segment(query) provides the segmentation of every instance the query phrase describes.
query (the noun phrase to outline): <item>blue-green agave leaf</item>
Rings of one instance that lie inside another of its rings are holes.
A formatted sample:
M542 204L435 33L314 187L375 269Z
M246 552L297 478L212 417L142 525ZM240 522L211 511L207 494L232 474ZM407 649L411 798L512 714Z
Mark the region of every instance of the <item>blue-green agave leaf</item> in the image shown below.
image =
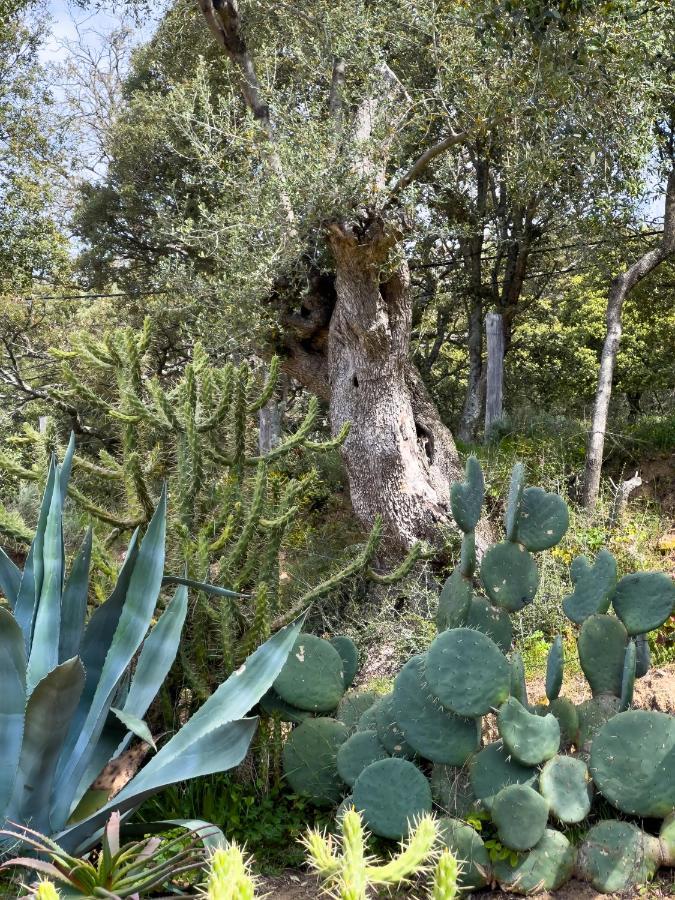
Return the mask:
M59 489L62 506L65 502L72 469L73 458L75 451L75 434L71 431L68 445L60 469L60 484Z
M11 609L14 609L15 604L21 582L21 571L0 547L0 590L7 600Z
M146 722L142 719L117 708L111 707L110 710L119 720L124 725L126 729L156 750L156 745L149 728Z
M92 547L92 529L88 528L79 553L73 563L70 573L65 585L61 601L61 619L59 639L59 661L63 661L79 654L82 635L86 613L89 585L89 575Z
M0 608L0 823L4 821L6 807L12 795L22 741L26 700L25 681L26 668L25 647L22 630L8 610Z

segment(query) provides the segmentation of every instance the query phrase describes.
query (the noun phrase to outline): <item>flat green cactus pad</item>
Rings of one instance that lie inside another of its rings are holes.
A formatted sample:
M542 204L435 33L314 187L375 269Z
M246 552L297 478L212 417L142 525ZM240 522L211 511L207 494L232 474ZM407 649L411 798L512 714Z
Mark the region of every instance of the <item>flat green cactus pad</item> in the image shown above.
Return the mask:
M480 576L487 595L494 604L511 612L519 611L534 601L539 582L539 572L535 561L531 554L520 544L508 542L502 542L491 547L485 555L481 563Z
M549 810L548 803L542 795L528 785L514 784L502 788L494 798L491 813L492 820L497 827L500 842L505 846L518 851L529 850L537 844L545 832Z
M660 627L675 611L675 582L663 572L638 572L624 577L619 581L612 601L615 611L625 626L628 634L633 635L644 633Z
M378 706L382 701L383 697L379 697L370 707L363 712L358 721L356 729L357 731L370 730L377 730L377 712Z
M420 770L411 762L398 758L390 758L371 763L359 776L354 785L353 794L355 808L362 812L366 824L374 834L391 839L400 839L406 836L415 819L431 811L432 801L429 783Z
M611 694L620 697L625 653L628 637L626 630L620 621L615 617L606 615L594 615L585 620L578 637L578 650L581 667L591 688L594 697L601 694Z
M505 749L517 760L525 765L537 765L553 757L558 751L560 744L560 727L557 719L551 714L540 716L530 712L514 697L509 697L498 711L498 727Z
M476 564L475 531L472 531L464 534L461 547L460 564L460 569L463 576L471 578L475 570Z
M504 890L525 895L542 891L556 891L573 876L576 859L576 851L567 838L560 832L547 828L538 844L514 865L507 859L498 861L494 865L496 879Z
M443 632L433 641L426 655L425 674L430 690L446 708L460 716L473 717L482 716L505 700L510 690L510 667L508 661L493 641L482 633L466 628L458 628Z
M433 762L455 765L462 765L470 755L479 749L481 734L481 718L462 718L446 710L430 692L425 676L425 655L411 657L396 677L393 692L393 707L396 720L402 729L408 744L421 756Z
M528 705L527 687L526 682L524 664L522 656L517 650L511 657L511 696L524 706Z
M436 623L439 631L464 625L472 598L473 591L471 581L462 575L461 569L457 566L445 582L440 594L436 616Z
M435 764L432 769L430 781L432 796L435 803L444 814L455 818L464 819L476 808L476 797L472 789L467 768L440 764Z
M465 471L466 482L456 482L452 484L450 492L452 514L457 524L462 531L467 532L473 531L478 523L484 498L484 480L482 470L479 462L475 456L469 456L466 462Z
M366 691L350 690L343 696L338 705L336 713L336 718L347 726L352 731L356 729L362 716L367 710L371 709L380 697L372 691Z
M586 556L579 556L574 559L570 568L570 573L574 588L573 592L563 599L563 610L570 620L581 625L589 616L606 613L609 608L617 580L617 564L611 553L603 549L598 554L592 565Z
M549 493L538 487L530 487L523 490L517 524L516 540L530 551L541 551L552 547L559 543L569 527L569 514L566 502L557 494Z
M314 718L307 720L291 732L284 746L283 753L283 766L284 774L293 791L309 798L318 806L331 806L340 800L343 790L343 783L337 769L337 755L339 747L345 742L348 736L348 729L342 723L330 718Z
M378 737L385 748L392 756L412 759L416 755L414 750L407 741L404 732L397 721L393 699L393 694L388 694L376 703L374 710Z
M504 521L505 525L506 537L508 541L515 541L518 527L518 522L525 482L525 469L522 463L516 463L512 470L505 512L505 517Z
M506 610L492 605L485 598L473 596L464 625L469 628L482 632L492 639L503 652L507 652L510 648L513 640L513 630L510 615Z
M301 709L317 712L329 712L336 708L345 690L344 684L343 663L339 653L329 642L310 634L301 634L298 638L273 686L277 694L288 703Z
M500 740L487 745L469 761L469 773L471 786L476 797L480 800L483 807L490 810L495 795L504 787L511 784L526 784L532 787L536 784L538 776L538 770L533 767L522 765L506 753Z
M379 740L377 732L373 730L353 733L340 747L337 754L337 768L342 780L352 788L357 778L368 765L379 760L388 758L389 755Z
M645 676L649 671L651 664L651 657L648 639L646 634L640 634L635 637L636 651L636 678L639 679Z
M565 697L559 697L550 704L549 709L550 713L555 716L559 723L561 732L561 747L565 748L575 742L577 738L579 729L579 719L577 709L573 702Z
M675 812L672 812L663 822L659 834L659 839L661 847L661 854L664 866L675 866Z
M636 664L637 654L635 640L630 640L625 652L621 691L621 711L627 710L630 706L632 702L636 675Z
M349 637L342 635L331 638L330 643L336 649L342 660L344 677L344 685L345 689L349 688L353 682L358 670L359 660L359 652L355 643Z
M477 890L488 885L490 878L491 865L489 855L479 834L470 826L455 818L439 818L438 825L440 842L451 851L461 864L458 886L465 891Z
M638 710L630 710L617 715L602 726L593 739L589 768L597 788L612 804L625 813L638 816L663 818L675 810L675 717L661 712Z
M539 781L539 791L548 802L551 814L564 823L577 823L583 821L591 810L592 782L586 765L582 760L568 756L555 756L544 765L541 771Z
M263 711L271 715L277 715L282 721L296 724L300 724L307 719L312 717L312 713L306 710L302 710L295 707L288 703L278 696L274 689L270 689L261 699L259 704Z
M577 738L574 742L585 752L589 751L591 743L595 735L606 722L620 712L620 698L613 695L605 694L583 702L577 707L578 721L579 725Z
M612 820L604 820L591 827L579 849L577 868L578 875L591 883L596 890L605 893L633 893L634 889L652 878L658 866L659 842L631 823Z
M562 686L564 673L564 648L562 635L558 635L553 642L550 648L547 660L546 679L546 696L550 703L558 697Z

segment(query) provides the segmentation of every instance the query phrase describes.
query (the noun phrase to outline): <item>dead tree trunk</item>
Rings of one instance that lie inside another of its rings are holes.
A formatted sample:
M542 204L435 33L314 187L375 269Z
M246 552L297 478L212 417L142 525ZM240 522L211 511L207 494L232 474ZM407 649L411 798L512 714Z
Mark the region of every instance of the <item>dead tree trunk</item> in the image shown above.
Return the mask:
M631 290L675 252L675 167L672 167L667 180L663 237L658 246L641 257L624 272L614 277L610 287L606 315L607 330L602 353L590 433L588 439L583 491L583 504L588 509L595 507L599 492L605 437L613 376L622 330L622 310L624 302Z
M504 339L503 316L497 313L492 312L487 314L485 323L487 351L487 368L484 439L489 440L492 427L503 418L503 394L504 352L505 348Z

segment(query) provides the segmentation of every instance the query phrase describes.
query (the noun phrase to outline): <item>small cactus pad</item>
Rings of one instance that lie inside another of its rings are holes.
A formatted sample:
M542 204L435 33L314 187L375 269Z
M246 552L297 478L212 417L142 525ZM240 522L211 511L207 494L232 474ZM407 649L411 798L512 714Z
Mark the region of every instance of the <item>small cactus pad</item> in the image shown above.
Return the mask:
M491 638L502 651L506 652L510 649L513 638L513 630L509 613L504 609L492 605L484 597L472 597L467 616L464 626L479 631Z
M347 726L352 731L358 727L361 716L375 704L379 698L378 695L370 691L360 691L352 690L347 692L339 702L336 713L336 718Z
M489 875L491 867L490 859L481 837L472 827L454 818L441 818L438 822L439 836L440 842L449 849L461 864L458 885L461 889L468 891L481 889L489 883Z
M571 564L570 573L574 588L573 592L563 599L563 610L570 620L581 625L589 616L606 613L609 608L617 580L617 564L611 553L603 549L598 554L592 565L586 556L577 556Z
M608 693L620 697L625 653L628 636L625 628L616 617L605 615L594 615L585 620L578 638L578 650L581 667L589 683L593 696Z
M518 522L520 510L525 483L525 470L522 463L516 463L512 470L505 512L505 525L506 537L508 541L517 541L517 536Z
M378 738L375 730L357 732L351 735L340 747L337 754L337 768L342 780L352 788L357 778L366 767L376 761L388 758L389 755Z
M524 895L546 891L556 891L573 876L576 859L576 851L567 838L561 833L552 829L547 829L537 845L513 866L508 858L498 861L494 864L495 876L501 887L505 890Z
M648 639L646 634L640 634L635 637L636 651L636 678L639 679L645 676L649 671L651 664L651 657Z
M675 812L672 812L663 822L659 834L663 864L667 866L675 866Z
M523 490L517 525L516 540L530 551L541 551L552 547L559 543L569 527L569 513L565 501L557 494L549 493L538 487L530 487Z
M432 801L429 783L420 770L411 762L398 758L390 758L371 763L359 776L354 784L353 795L355 808L362 813L366 824L374 834L391 839L400 839L408 835L409 827L422 815L431 811Z
M270 689L259 701L260 708L269 715L277 715L281 721L299 724L312 716L311 712L299 709L288 703L278 696L274 689Z
M495 796L491 812L491 819L497 827L500 842L505 846L518 851L529 850L537 844L545 832L548 819L549 806L544 797L528 785L514 784L502 788Z
M456 482L452 484L450 493L452 514L459 528L466 533L473 531L478 523L484 498L485 487L482 470L479 462L474 455L467 458L465 469L465 482Z
M377 709L383 698L381 697L375 701L375 703L364 711L360 717L356 729L357 731L370 730L377 730Z
M564 648L562 635L558 635L553 642L550 648L547 660L546 679L546 693L547 699L551 702L558 698L562 685L564 672Z
M344 689L349 688L353 682L358 670L359 662L359 654L357 646L349 637L342 635L334 636L330 641L331 645L336 649L342 660L343 665L344 683Z
M629 635L635 635L647 632L660 627L675 611L675 584L669 576L660 572L639 572L623 577L618 583L612 602L617 615L622 621Z
M595 735L604 724L620 712L620 698L613 695L605 694L583 702L577 708L579 726L577 738L574 742L583 752L588 752L591 743Z
M297 639L282 670L273 685L275 691L283 700L301 709L318 712L329 712L336 708L345 690L344 684L343 663L339 653L329 642L315 636L302 633Z
M522 545L509 542L502 542L491 547L486 553L481 564L480 574L483 585L490 600L496 605L511 612L517 612L534 601L539 582L539 572L533 557Z
M575 742L579 729L579 719L577 709L573 702L565 697L559 697L550 704L549 709L550 713L554 715L559 722L561 733L561 746L566 747Z
M436 617L436 623L439 631L464 625L466 620L473 593L471 581L462 575L460 568L455 568L444 584L439 599Z
M593 739L589 768L597 788L610 802L624 813L644 817L665 817L675 810L675 717L661 712L638 710L630 710L618 714L603 725Z
M504 787L511 784L526 784L533 787L536 783L538 776L538 769L522 765L507 754L500 740L487 745L472 758L469 764L469 772L471 785L474 793L484 807L490 809L495 795Z
M283 764L284 774L293 791L309 798L316 804L322 806L331 806L339 801L343 791L343 783L337 770L337 752L348 736L348 730L343 724L331 718L316 718L307 720L291 732L283 750Z
M476 797L472 789L467 768L435 763L431 772L430 781L432 796L435 803L445 815L461 819L465 819L470 813L476 809Z
M408 744L423 757L433 762L455 765L462 765L471 754L479 749L481 734L481 718L464 718L448 712L431 693L425 679L424 655L418 655L409 660L396 677L393 693L393 707L396 720L402 729Z
M631 823L614 820L603 820L592 827L587 833L579 849L577 868L578 875L591 883L596 890L605 893L633 893L633 889L651 879L655 873L658 865L659 842Z
M631 705L633 696L636 674L636 645L634 640L630 640L625 652L621 691L621 711L627 710Z
M510 690L510 667L508 661L493 641L482 633L466 628L456 628L442 633L433 641L426 655L425 673L429 688L444 706L460 716L473 717L482 716L505 700Z
M564 823L577 823L583 821L590 811L592 782L586 765L582 760L567 756L555 756L544 765L541 771L539 781L539 791L548 802L551 814Z
M376 703L374 710L378 736L385 749L393 756L407 758L414 758L415 752L407 742L403 731L396 719L393 698L393 694L388 694Z
M524 706L528 705L527 687L526 683L524 665L522 655L516 651L511 655L511 696Z
M560 744L560 727L557 719L551 713L542 716L529 712L515 697L509 697L498 711L498 727L505 749L518 761L526 765L537 765L553 757L558 751Z
M464 534L461 546L460 565L460 569L463 576L471 578L475 570L476 564L475 531Z

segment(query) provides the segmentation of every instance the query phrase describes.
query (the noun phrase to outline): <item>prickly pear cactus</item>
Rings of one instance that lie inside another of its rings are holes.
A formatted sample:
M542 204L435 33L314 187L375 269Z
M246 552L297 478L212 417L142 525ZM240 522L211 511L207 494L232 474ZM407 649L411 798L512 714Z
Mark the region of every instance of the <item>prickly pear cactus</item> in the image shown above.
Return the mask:
M563 538L570 518L562 498L526 484L524 467L514 466L504 517L505 539L488 550L478 566L474 538L486 488L478 460L469 458L465 481L451 486L451 507L463 537L460 560L441 590L436 618L438 634L426 653L411 658L397 675L392 693L378 699L352 691L337 700L354 673L338 680L337 661L325 648L288 663L274 689L293 711L338 708L334 732L325 717L302 722L290 736L285 755L287 777L295 789L321 802L353 803L372 832L387 839L405 837L415 820L437 806L440 840L462 863L456 882L461 889L474 890L495 882L515 894L557 889L575 873L602 891L632 891L662 865L675 865L675 716L631 709L634 683L649 670L648 632L663 623L675 610L675 586L666 574L648 572L618 576L616 560L602 549L593 561L579 555L570 566L570 591L562 602L564 611L577 632L578 656L593 697L577 706L564 693L565 650L562 635L551 644L546 671L546 703L530 704L522 659L512 648L511 614L536 600L540 571L534 554L550 549ZM595 824L577 849L556 827L582 826L600 797L624 816L665 820L658 837L629 822L609 820ZM476 816L489 817L502 851L497 853L466 820ZM499 739L481 746L483 717L495 712ZM352 647L327 646L349 671ZM315 700L318 691L326 692L325 706Z

